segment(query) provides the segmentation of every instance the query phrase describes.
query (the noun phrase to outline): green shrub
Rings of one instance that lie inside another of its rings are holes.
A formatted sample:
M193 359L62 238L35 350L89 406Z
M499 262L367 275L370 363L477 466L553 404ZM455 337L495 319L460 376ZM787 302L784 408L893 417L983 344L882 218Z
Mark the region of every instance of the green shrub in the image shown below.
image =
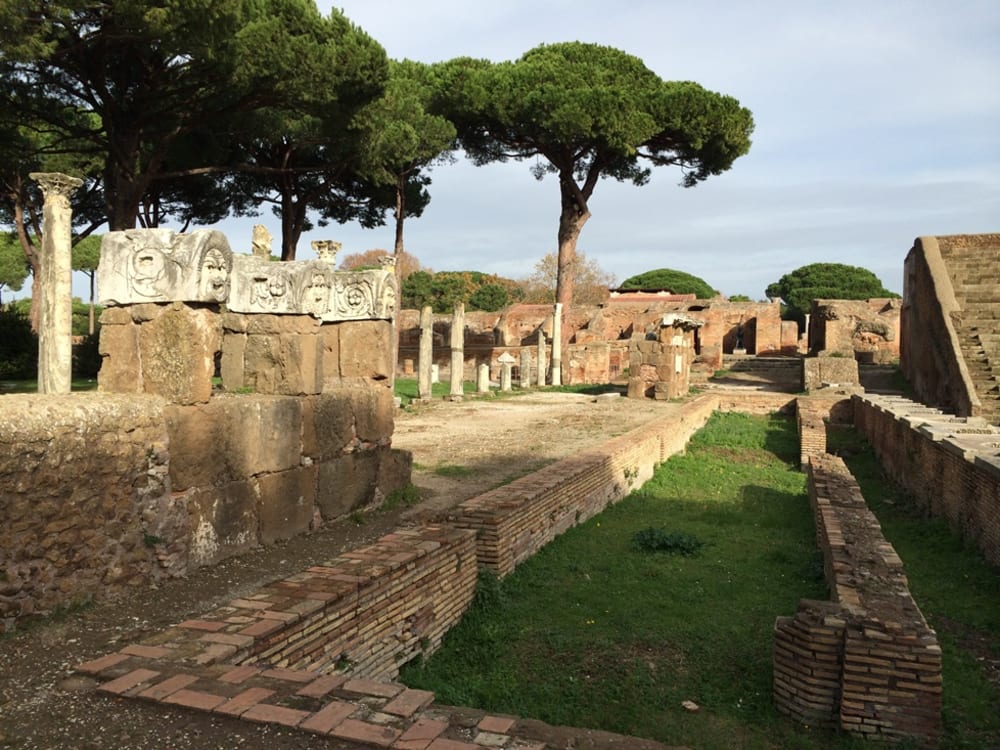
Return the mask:
M38 337L31 329L28 315L12 305L0 307L0 379L34 379L37 375L38 345Z
M635 533L632 537L632 548L638 551L674 553L689 556L695 554L705 543L693 535L676 531L668 533L663 528L648 527Z

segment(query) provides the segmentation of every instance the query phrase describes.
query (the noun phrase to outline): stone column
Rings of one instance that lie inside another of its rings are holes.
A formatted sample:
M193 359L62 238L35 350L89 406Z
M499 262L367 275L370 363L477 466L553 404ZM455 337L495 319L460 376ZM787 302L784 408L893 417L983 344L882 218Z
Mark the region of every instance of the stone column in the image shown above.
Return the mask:
M538 332L537 351L537 382L539 386L545 386L546 364L545 337L543 329L540 328Z
M561 355L562 303L556 303L554 309L552 338L551 377L551 385L556 386L561 385Z
M477 393L488 393L490 389L489 370L489 365L484 363L478 366L477 371Z
M506 362L501 365L500 382L500 391L512 391L512 366Z
M462 399L464 392L464 303L455 303L450 335L451 357L450 390L450 399L455 402Z
M418 364L418 398L427 399L432 397L431 376L431 368L433 357L433 318L431 306L426 306L421 309L420 320L420 334Z
M40 184L44 194L41 291L39 329L38 393L69 393L71 389L72 367L72 307L71 226L72 212L69 199L73 192L82 185L82 180L59 173L30 173L30 177Z
M531 364L531 355L530 348L526 347L522 347L520 353L520 387L523 389L529 388L531 384L530 370Z

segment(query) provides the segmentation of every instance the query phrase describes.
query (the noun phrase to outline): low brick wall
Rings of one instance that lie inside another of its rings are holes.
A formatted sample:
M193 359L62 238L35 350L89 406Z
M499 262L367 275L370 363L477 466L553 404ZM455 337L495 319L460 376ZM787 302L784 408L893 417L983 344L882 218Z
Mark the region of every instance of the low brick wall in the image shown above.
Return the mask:
M853 405L849 395L838 393L829 395L800 397L796 400L796 410L800 443L800 464L804 471L811 456L819 456L826 453L827 443L827 423L831 422L849 425L853 423Z
M258 546L293 537L371 503L410 481L410 455L391 448L393 401L388 388L346 380L322 394L305 397L221 394L202 404L168 404L161 397L135 394L7 395L0 397L0 617L6 630L23 617L114 592L122 587L180 575Z
M840 458L823 455L809 458L809 488L826 575L832 594L832 603L802 600L794 617L779 617L775 624L774 671L774 701L779 710L808 723L837 727L856 735L882 739L935 739L941 733L941 651L936 638L910 594L900 558L882 534L877 520L867 507L855 480Z
M991 563L1000 564L1000 430L977 417L959 417L895 396L864 395L854 397L855 426L869 440L887 475L907 491L924 512L947 519L952 529L977 546Z
M765 415L774 413L791 414L795 412L797 396L789 393L760 391L746 391L746 389L714 389L710 392L717 400L717 409L726 412L734 411L757 415Z
M142 641L127 654L179 665L209 667L216 664L251 665L260 668L293 669L311 673L349 672L354 677L395 678L400 666L419 654L431 654L439 645L444 633L454 625L472 602L477 578L473 533L441 526L426 526L399 530L369 545L345 553L326 563L269 584L244 598L236 599L196 619L186 621Z
M477 534L477 556L479 563L503 577L565 530L591 517L644 483L652 476L655 466L683 448L692 434L703 426L718 405L714 396L702 396L663 417L606 443L599 449L559 461L544 469L459 504L451 520L457 527L475 530Z

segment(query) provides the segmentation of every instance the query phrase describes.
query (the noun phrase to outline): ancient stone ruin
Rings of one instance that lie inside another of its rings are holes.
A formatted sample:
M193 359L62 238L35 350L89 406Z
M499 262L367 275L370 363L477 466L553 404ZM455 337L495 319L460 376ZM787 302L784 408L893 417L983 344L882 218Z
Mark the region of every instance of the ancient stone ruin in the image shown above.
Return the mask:
M103 241L97 277L102 305L100 392L58 396L5 395L0 427L5 449L0 454L0 549L4 583L0 616L11 620L128 585L179 575L266 543L292 537L372 503L410 482L410 455L391 449L394 404L391 389L393 322L397 293L393 268L347 273L335 272L328 261L273 262L260 255L234 254L224 234L209 229L183 234L165 229L110 232Z

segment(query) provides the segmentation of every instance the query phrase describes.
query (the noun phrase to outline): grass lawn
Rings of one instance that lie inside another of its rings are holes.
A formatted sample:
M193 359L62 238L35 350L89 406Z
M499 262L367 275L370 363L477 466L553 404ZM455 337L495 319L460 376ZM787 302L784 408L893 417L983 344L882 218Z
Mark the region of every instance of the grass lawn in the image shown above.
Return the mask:
M483 576L474 606L429 662L408 665L401 678L410 686L434 690L439 701L541 719L550 723L603 729L699 748L868 748L861 740L803 727L775 712L771 696L772 627L776 615L793 613L800 597L828 598L803 476L796 468L799 447L794 424L787 419L718 413L693 439L686 454L669 459L642 489L588 522L564 534L502 582ZM1000 739L1000 701L978 658L1000 659L1000 594L997 571L954 538L945 526L909 513L883 479L874 458L853 440L855 458L848 461L904 560L917 601L939 633L945 653L944 748L995 747ZM633 543L636 533L642 538L702 541L693 554L644 551ZM698 713L687 713L680 704L687 699L701 705Z
M37 380L8 380L6 381L0 381L0 394L11 393L37 393L38 389ZM72 392L83 391L97 390L97 382L96 378L90 378L88 379L73 379L71 382L71 388Z
M502 583L484 581L476 606L447 637L443 649L426 663L408 666L402 677L407 684L436 691L438 701L538 718L551 723L603 729L701 748L854 747L855 741L801 728L777 714L771 704L771 632L776 615L793 613L799 597L827 597L802 473L795 469L799 446L792 421L719 414L692 441L687 454L670 459L640 491L586 523L561 536ZM648 528L686 535L705 544L692 555L644 551L633 546L633 535ZM698 714L687 713L680 704L688 699L702 706Z

